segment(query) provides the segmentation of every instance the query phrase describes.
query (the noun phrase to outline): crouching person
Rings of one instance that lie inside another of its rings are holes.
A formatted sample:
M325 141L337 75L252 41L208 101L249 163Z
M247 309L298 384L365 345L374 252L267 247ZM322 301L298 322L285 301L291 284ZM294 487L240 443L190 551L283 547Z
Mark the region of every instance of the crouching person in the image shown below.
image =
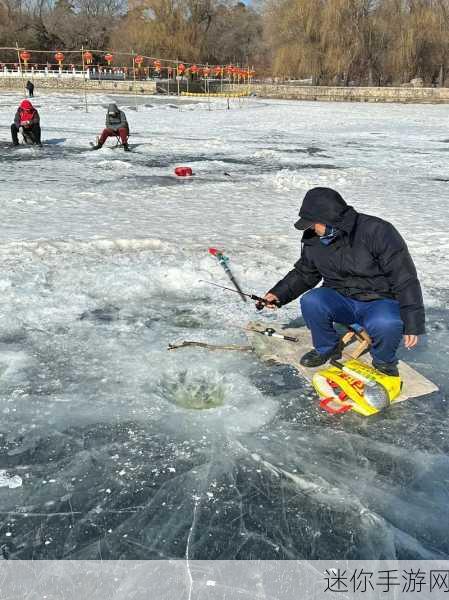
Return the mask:
M397 353L402 338L407 349L417 345L419 335L425 334L425 313L421 289L414 264L404 240L392 224L377 217L356 212L336 191L329 188L314 188L305 195L295 227L303 232L301 257L290 272L270 290L265 299L270 308L286 304L301 296L301 309L306 325L310 329L314 348L301 357L300 362L304 367L318 367L333 359L341 358L341 343L334 324L357 325L364 328L372 340L371 354L374 368L388 376L398 376Z
M35 144L41 147L41 136L40 119L38 111L33 106L29 100L24 100L21 103L15 115L14 122L11 126L11 133L13 145L15 146L19 145L18 134L21 130L25 143L30 144Z
M103 145L108 137L117 136L120 138L122 145L125 151L129 151L128 141L129 131L129 127L125 113L119 109L116 104L109 104L106 116L106 127L103 131L94 148L96 150L100 149Z

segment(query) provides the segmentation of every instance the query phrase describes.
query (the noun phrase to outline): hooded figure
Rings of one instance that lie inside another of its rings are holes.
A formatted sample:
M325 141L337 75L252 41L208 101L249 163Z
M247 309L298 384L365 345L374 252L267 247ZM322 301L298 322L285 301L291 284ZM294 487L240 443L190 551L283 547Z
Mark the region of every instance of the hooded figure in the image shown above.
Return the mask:
M290 272L270 290L266 297L272 304L277 298L283 306L304 294L301 299L302 314L312 334L314 349L302 357L301 364L311 367L320 366L332 358L341 358L340 338L334 328L334 323L358 324L364 327L373 341L371 351L374 366L388 375L398 375L396 351L404 334L406 347L415 346L418 335L425 334L425 317L422 294L415 267L405 242L393 225L379 218L357 212L345 202L339 193L329 188L315 188L306 193L295 227L303 232L301 257ZM313 289L321 282L323 287Z
M126 128L129 134L129 126L126 117L125 113L118 108L117 104L111 103L108 107L106 118L106 127L112 129L114 132L118 132L120 128Z
M34 97L34 85L29 79L26 84L26 88L29 94L29 98Z
M100 149L103 145L108 137L115 136L119 136L125 152L129 150L128 141L129 131L129 127L125 113L119 109L115 103L109 104L106 116L106 127L103 131L94 149Z
M40 119L38 111L33 106L29 100L23 100L20 105L15 115L14 122L11 126L11 132L13 144L18 145L18 133L21 129L26 143L41 145L41 138Z

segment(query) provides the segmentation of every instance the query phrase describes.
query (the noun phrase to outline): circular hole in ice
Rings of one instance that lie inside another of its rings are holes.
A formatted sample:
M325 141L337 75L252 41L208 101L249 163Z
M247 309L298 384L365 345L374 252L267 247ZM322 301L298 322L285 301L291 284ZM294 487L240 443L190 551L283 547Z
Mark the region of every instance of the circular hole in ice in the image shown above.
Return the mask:
M216 376L211 376L211 373L194 373L187 370L185 370L171 374L167 374L159 381L159 392L164 399L178 406L189 409L196 410L205 410L219 407L224 404L226 396L226 385L222 377Z

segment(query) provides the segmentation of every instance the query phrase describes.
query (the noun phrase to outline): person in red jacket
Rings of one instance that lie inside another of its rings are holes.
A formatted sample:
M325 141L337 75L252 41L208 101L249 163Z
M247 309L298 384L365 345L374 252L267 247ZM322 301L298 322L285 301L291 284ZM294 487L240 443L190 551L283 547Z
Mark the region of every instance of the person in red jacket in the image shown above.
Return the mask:
M14 122L11 126L11 132L13 145L16 146L19 144L18 138L18 134L21 129L26 142L27 143L36 144L41 146L41 136L40 119L38 111L33 106L29 100L24 100L21 103L15 115Z

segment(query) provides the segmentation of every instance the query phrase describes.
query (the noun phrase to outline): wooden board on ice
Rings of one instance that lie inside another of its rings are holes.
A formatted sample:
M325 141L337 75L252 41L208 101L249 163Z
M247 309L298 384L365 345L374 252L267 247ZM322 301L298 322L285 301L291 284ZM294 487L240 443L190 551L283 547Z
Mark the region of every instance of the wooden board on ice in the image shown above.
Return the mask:
M313 347L309 330L305 327L291 328L281 325L274 325L270 322L250 322L247 326L246 331L247 337L255 352L262 360L275 362L279 364L288 364L292 366L307 380L311 381L314 373L323 369L323 366L314 369L303 367L299 361L301 356ZM400 361L398 366L403 383L403 388L401 394L394 402L398 402L426 395L438 391L438 387L403 361ZM299 341L295 343L272 337L268 337L256 332L263 331L267 328L272 328L283 335L296 337ZM371 364L371 358L368 352L358 360ZM350 355L343 353L343 359L349 359ZM346 350L351 351L352 345Z

